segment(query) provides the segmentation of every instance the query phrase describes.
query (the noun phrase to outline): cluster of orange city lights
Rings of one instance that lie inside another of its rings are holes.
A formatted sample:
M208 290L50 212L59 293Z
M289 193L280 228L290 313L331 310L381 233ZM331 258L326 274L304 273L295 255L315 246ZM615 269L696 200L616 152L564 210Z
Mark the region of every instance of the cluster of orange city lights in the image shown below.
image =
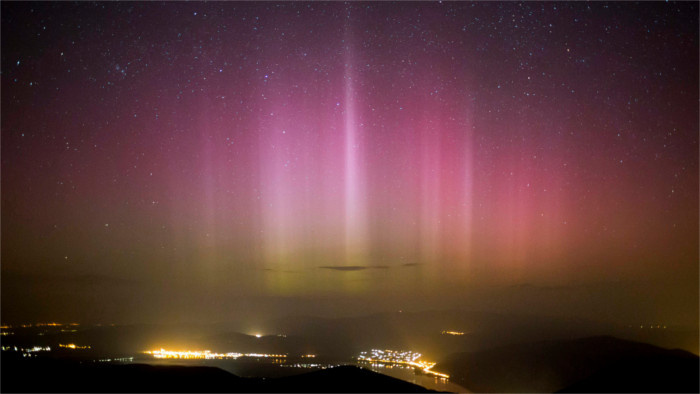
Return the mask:
M69 343L71 344L59 344L59 347L63 348L74 349L89 349L92 347L88 346L80 346L73 343Z
M241 357L264 358L271 358L278 359L285 358L288 356L281 354L249 353L236 353L238 352L220 353L212 352L209 350L194 350L174 351L162 349L154 350L143 352L151 355L155 358L162 359L236 359Z

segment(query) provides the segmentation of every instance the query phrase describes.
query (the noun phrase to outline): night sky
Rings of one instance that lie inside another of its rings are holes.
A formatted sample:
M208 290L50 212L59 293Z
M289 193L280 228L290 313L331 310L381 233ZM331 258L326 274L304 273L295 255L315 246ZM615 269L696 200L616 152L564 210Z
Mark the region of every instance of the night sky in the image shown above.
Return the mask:
M307 311L340 315L369 309L434 308L457 305L578 314L599 318L698 322L698 2L398 3L83 3L2 3L2 315L3 321L67 320L113 322L239 318L260 312ZM524 287L561 289L560 300L513 302L510 290Z

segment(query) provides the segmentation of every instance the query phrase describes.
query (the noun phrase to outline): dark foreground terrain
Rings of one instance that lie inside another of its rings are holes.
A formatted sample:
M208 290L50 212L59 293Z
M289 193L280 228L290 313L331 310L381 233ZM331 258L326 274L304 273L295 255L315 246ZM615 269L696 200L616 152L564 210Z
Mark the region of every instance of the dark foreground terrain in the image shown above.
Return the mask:
M689 392L697 393L700 388L700 359L694 354L681 350L669 350L646 344L604 336L572 340L546 341L505 346L477 352L455 354L437 365L436 369L446 371L456 383L476 392Z
M433 392L422 387L357 367L345 366L276 379L243 378L214 367L158 366L138 364L118 365L42 359L26 359L2 356L2 379L0 387L1 392Z

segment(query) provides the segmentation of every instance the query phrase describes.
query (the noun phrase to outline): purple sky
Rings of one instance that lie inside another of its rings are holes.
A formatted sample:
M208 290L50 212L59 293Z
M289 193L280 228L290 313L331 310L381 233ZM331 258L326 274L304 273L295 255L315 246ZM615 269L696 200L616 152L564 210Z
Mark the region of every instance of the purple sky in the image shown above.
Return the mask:
M162 309L220 311L239 301L289 299L394 299L382 307L401 305L396 299L435 298L435 308L446 298L460 299L473 289L524 284L571 287L624 282L606 306L587 306L589 316L610 308L641 310L639 314L697 321L698 291L698 28L696 3L419 3L31 3L2 3L2 302L4 319L87 319L99 310L103 319L141 320Z

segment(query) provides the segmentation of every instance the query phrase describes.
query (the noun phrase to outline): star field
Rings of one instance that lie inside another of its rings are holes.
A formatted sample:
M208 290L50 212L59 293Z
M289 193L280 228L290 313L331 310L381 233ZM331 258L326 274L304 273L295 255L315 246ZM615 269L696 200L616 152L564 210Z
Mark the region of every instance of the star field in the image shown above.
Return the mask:
M572 284L621 280L662 281L698 291L698 24L696 3L420 2L62 3L2 3L2 268L4 273L102 278L111 284L94 295L99 300L117 299L125 287L147 298L166 288L215 299L243 297L433 294L480 284ZM43 305L45 296L33 295L30 302Z

